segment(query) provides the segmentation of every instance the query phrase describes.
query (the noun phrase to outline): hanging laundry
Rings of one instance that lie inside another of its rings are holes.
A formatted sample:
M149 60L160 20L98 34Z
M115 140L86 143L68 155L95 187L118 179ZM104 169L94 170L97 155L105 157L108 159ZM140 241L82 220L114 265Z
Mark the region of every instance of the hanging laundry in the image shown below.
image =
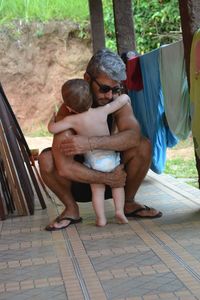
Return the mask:
M152 144L152 160L151 169L158 174L162 173L165 167L166 157L166 150L168 146L171 147L177 145L178 139L173 135L165 121L163 98L161 87L159 68L159 48L147 54L145 54L139 57L143 83L143 90L139 91L130 90L129 93L131 100L134 113L141 127L142 133L148 138L149 138Z
M166 117L169 127L174 134L180 139L186 139L191 131L190 108L190 103L188 85L185 67L184 52L183 43L184 42L180 41L169 45L162 46L160 49L160 55L159 59L160 67L160 75L164 100L164 106Z
M195 33L193 37L191 50L190 57L190 90L191 108L192 130L193 137L194 141L194 145L196 153L200 159L200 105L200 29L195 32Z
M127 78L125 82L124 83L127 89L129 90L133 90L138 91L144 88L143 87L142 77L140 65L139 57L138 55L126 60L126 64Z

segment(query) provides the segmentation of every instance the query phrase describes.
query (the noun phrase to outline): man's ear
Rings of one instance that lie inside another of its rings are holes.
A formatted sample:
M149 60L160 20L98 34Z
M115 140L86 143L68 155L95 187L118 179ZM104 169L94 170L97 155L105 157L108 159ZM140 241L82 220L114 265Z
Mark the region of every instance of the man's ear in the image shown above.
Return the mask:
M84 74L84 80L85 80L89 83L91 79L88 73L86 71Z

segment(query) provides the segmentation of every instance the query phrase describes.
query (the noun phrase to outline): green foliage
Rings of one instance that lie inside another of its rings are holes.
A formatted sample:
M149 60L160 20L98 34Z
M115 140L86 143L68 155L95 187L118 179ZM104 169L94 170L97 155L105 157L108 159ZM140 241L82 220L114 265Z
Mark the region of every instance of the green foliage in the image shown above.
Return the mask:
M134 23L136 35L137 52L144 53L153 50L161 45L173 42L178 40L181 38L180 25L180 16L179 11L178 0L150 0L132 0L133 14ZM103 0L104 17L104 21L106 38L106 46L112 50L116 50L116 46L115 33L113 13L111 0Z
M28 22L37 20L41 21L58 20L71 19L79 21L88 19L89 14L88 7L88 0L75 0L77 1L69 0L0 0L0 22L1 24L15 19L20 20L18 19L24 20Z
M134 20L136 35L137 52L142 53L149 51L158 47L161 45L173 42L181 38L180 33L180 15L179 11L178 0L153 0L149 1L137 0L133 0Z
M178 0L132 0L133 8L133 14L136 36L137 52L142 53L147 52L158 47L163 44L170 43L179 39L180 39L180 21ZM28 22L37 20L42 21L71 19L80 23L80 32L79 36L82 38L88 38L89 11L88 6L88 0L16 0L0 0L0 24L16 19L20 20L24 20ZM104 13L104 23L106 39L106 47L116 51L116 45L112 1L113 0L102 0ZM38 32L39 37L42 33Z
M116 51L116 43L115 32L114 19L112 5L112 0L104 0L102 1L103 5L104 21L105 32L106 46L106 47L113 50L114 51Z

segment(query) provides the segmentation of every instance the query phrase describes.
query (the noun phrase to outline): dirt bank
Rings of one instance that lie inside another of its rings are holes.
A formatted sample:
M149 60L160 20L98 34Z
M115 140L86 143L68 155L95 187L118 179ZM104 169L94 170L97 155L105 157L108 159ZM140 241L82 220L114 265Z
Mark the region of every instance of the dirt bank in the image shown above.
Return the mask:
M76 77L82 77L87 63L92 53L90 41L85 41L76 37L79 30L78 24L67 21L63 22L39 23L26 24L20 23L14 23L0 28L0 80L19 122L22 129L25 133L40 130L40 128L46 126L47 121L55 108L61 102L60 91L60 87L65 80Z

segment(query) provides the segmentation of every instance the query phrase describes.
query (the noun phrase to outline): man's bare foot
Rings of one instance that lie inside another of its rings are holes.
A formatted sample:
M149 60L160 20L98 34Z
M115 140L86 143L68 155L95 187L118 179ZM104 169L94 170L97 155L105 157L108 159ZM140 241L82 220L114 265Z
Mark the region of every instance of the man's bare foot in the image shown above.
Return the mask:
M126 217L123 212L116 212L115 216L117 220L118 224L127 224L128 223L128 219Z
M68 213L71 213L69 212L65 209L59 216L48 225L47 225L45 229L48 231L50 231L59 230L67 227L71 224L77 223L81 221L82 220L79 215L80 214L76 214L72 215Z
M159 218L162 216L162 212L159 211L153 208L151 208L145 205L142 205L136 202L128 203L129 202L125 203L125 213L126 217L130 217L145 218Z

